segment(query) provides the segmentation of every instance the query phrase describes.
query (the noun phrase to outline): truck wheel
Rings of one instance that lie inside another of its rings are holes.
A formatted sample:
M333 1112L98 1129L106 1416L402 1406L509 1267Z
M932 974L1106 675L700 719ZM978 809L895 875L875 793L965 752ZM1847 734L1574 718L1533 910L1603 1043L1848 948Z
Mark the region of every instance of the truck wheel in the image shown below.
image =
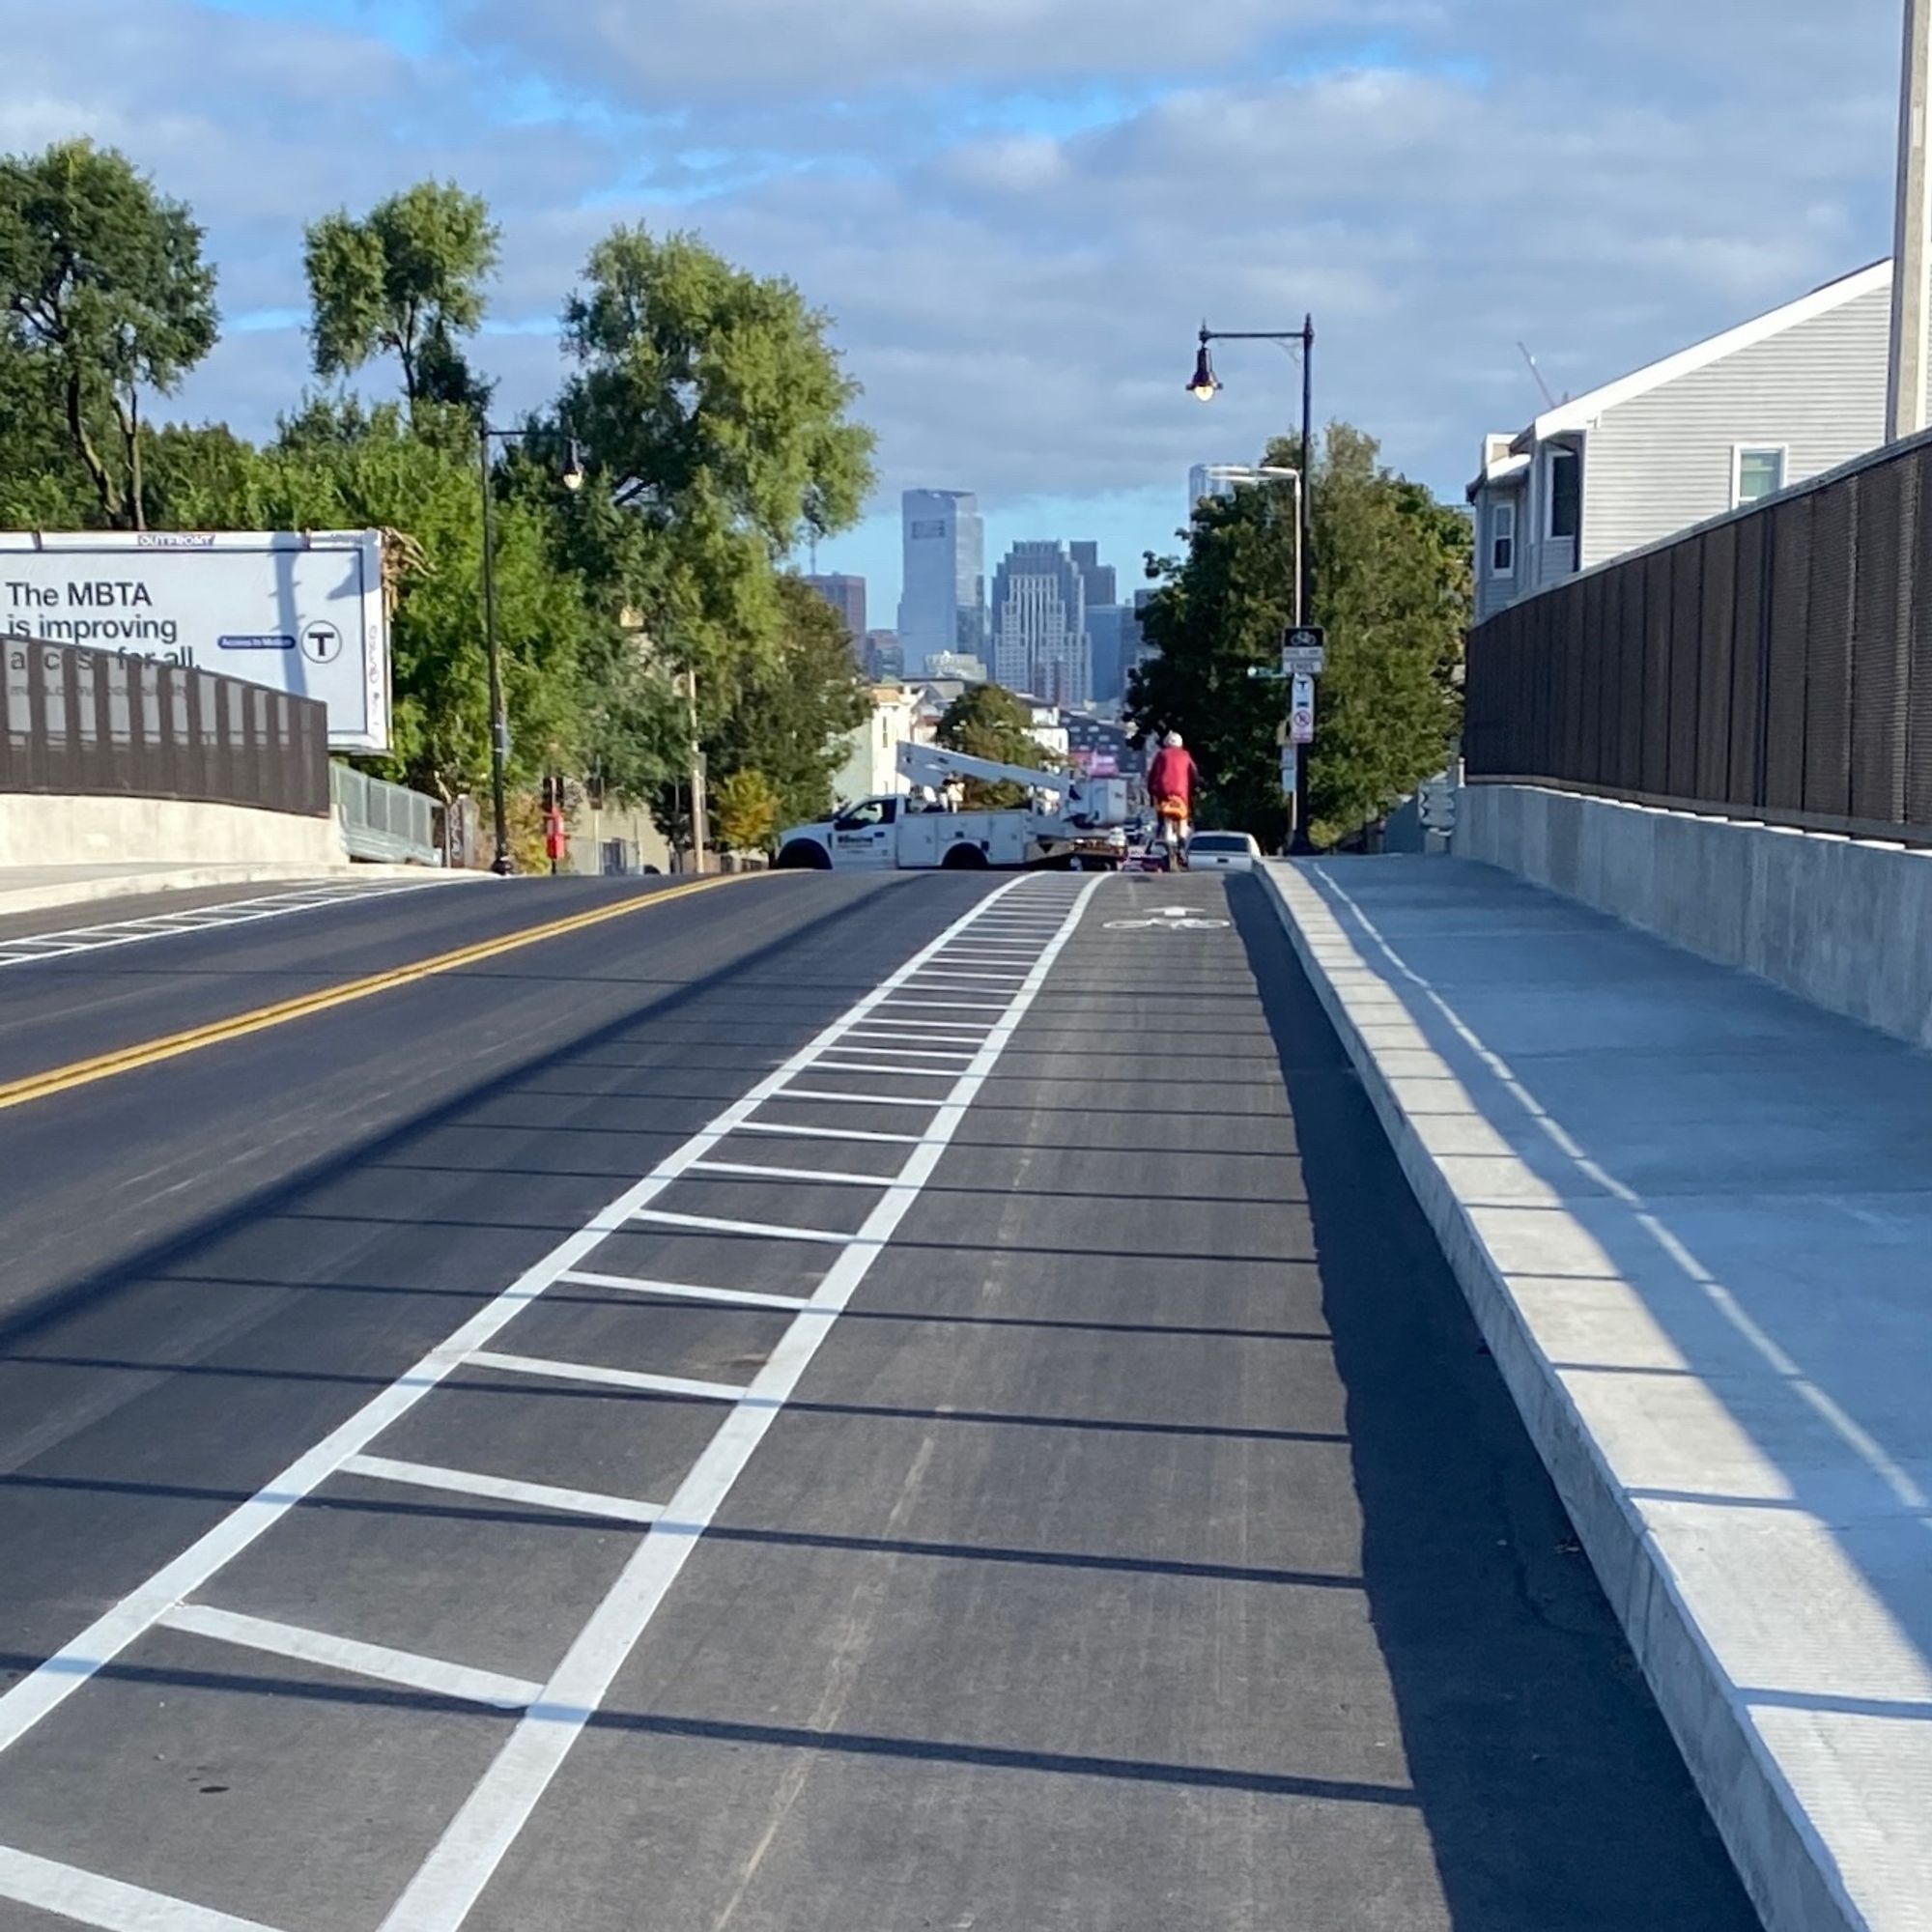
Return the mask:
M987 869L988 862L985 854L976 845L961 843L951 847L942 862L942 869Z
M779 854L776 863L778 869L832 869L832 862L824 847L810 839L796 839L785 845Z

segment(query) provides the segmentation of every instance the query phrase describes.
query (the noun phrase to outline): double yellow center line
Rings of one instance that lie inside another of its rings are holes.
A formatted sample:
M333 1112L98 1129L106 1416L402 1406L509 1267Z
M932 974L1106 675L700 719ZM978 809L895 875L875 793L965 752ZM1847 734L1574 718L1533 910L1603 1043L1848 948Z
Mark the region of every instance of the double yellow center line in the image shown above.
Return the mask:
M337 1007L678 899L737 882L744 874L704 879L589 910L200 1026L0 1085L0 1111L144 1067Z

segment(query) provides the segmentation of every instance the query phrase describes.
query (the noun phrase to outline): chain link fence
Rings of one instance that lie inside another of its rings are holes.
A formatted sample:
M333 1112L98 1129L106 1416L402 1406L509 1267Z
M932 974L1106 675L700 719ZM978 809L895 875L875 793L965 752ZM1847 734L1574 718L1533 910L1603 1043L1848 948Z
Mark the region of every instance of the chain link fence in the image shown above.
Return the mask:
M152 797L245 806L307 816L327 816L330 810L326 705L199 669L9 635L0 639L0 792Z
M368 775L345 764L330 764L329 787L347 851L354 859L431 865L442 863L436 833L436 802L429 796Z
M1932 438L1921 438L1516 604L1473 631L1468 651L1464 755L1471 782L1526 782L1816 830L1932 846Z

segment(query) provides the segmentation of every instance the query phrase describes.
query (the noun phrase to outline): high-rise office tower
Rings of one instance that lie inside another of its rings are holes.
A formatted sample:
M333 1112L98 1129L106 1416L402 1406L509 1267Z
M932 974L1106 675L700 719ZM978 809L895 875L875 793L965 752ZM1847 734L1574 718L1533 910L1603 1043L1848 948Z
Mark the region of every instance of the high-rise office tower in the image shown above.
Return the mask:
M1086 586L1082 571L1058 541L1016 542L995 574L990 609L994 681L1063 706L1081 707L1092 701L1092 677L1086 623Z
M976 497L970 492L912 490L902 496L903 574L897 633L907 674L919 675L929 657L946 651L981 655L985 640L984 534Z
M867 635L867 582L861 575L807 575L803 581L839 612L857 647Z
M1072 562L1081 575L1085 596L1089 675L1088 701L1108 702L1122 696L1120 654L1122 615L1119 606L1116 570L1099 562L1097 543L1076 541L1068 546Z
M1212 476L1210 469L1223 466L1197 465L1190 469L1188 480L1187 520L1191 524L1197 504L1205 497L1222 497L1232 496L1237 486L1231 478Z

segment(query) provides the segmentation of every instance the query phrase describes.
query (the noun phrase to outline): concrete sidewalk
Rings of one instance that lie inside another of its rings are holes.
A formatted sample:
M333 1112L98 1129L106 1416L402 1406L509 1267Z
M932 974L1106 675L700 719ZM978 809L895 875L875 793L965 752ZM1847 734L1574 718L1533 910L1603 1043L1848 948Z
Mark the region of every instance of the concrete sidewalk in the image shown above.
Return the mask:
M1270 865L1264 878L1437 1234L1752 1896L1774 1932L1919 1932L1932 1924L1932 1063L1921 1053L1486 867L1442 858Z
M402 878L421 881L487 876L416 866L343 863L334 867L285 861L231 864L116 863L32 867L0 867L0 917L136 895L293 882L339 882Z

